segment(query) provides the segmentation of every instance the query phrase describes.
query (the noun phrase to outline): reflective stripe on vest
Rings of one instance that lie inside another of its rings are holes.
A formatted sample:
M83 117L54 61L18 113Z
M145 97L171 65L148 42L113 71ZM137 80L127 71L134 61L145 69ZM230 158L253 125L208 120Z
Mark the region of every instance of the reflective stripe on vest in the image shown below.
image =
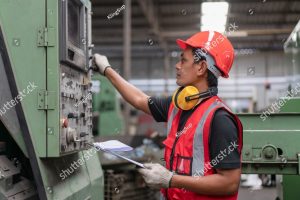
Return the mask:
M178 111L178 110L174 105L174 108L173 108L167 123L167 136L171 130L171 128L173 120L175 117Z
M193 156L192 171L192 175L195 176L203 176L204 174L204 152L203 135L204 125L208 116L211 111L217 107L220 107L220 109L223 105L224 104L217 100L216 101L212 103L209 107L204 113L200 121L197 126L194 136L193 143Z

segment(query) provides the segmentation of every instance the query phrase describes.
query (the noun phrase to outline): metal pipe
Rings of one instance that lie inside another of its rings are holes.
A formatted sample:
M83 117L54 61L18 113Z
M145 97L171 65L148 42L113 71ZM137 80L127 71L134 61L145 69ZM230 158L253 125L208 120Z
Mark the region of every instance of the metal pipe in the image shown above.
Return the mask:
M131 77L131 0L124 0L125 8L123 19L124 20L123 33L123 42L124 40L123 47L123 57L124 71L123 71L125 80L129 80ZM125 105L124 103L125 126L126 124L125 134L128 134L129 132L130 112L130 105L126 103Z
M168 83L170 68L170 59L169 54L167 50L165 50L164 53L164 82L165 80L164 91L164 92L167 97L169 90L168 91L169 87L168 89Z

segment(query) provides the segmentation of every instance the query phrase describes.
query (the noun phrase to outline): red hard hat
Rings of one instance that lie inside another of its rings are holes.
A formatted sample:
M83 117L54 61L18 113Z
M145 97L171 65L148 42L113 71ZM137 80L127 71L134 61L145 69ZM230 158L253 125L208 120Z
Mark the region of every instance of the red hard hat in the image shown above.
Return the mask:
M202 31L204 32L199 32L195 34L189 38L185 41L180 39L175 40L180 47L180 48L185 49L189 46L196 48L200 48L204 51L206 51L214 58L216 65L220 71L221 71L224 78L228 78L229 76L229 72L232 66L234 59L234 49L230 41L224 36L220 33L215 31Z

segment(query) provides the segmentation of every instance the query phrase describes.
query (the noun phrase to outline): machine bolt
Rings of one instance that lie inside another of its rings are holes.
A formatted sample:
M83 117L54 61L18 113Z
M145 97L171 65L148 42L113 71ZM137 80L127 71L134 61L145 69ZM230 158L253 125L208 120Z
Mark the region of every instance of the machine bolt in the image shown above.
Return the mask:
M263 148L262 153L264 158L267 159L275 159L278 154L276 147L270 144L269 144L264 147Z
M267 158L271 158L269 159L273 158L273 154L272 150L269 149L265 151L265 157Z
M286 164L287 162L287 160L284 156L283 158L282 156L281 161Z

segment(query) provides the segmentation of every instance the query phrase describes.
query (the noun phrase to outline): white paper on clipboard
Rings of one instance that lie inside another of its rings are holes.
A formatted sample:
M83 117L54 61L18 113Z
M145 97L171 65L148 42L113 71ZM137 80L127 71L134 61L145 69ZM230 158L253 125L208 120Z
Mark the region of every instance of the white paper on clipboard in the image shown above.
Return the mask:
M99 147L102 149L112 151L129 151L133 150L133 148L117 140L111 140L103 142L98 142L94 143L94 146Z
M129 151L133 150L133 148L117 140L109 140L111 141L102 142L98 143L100 142L94 143L95 148L96 147L99 147L101 150L105 152L113 155L119 158L124 159L142 168L146 168L145 167L143 164L126 157L119 154L114 151Z
M116 153L116 152L109 151L107 150L103 150L108 153L109 153L118 157L126 160L142 168L145 168L145 166L141 163L138 162L126 157Z

